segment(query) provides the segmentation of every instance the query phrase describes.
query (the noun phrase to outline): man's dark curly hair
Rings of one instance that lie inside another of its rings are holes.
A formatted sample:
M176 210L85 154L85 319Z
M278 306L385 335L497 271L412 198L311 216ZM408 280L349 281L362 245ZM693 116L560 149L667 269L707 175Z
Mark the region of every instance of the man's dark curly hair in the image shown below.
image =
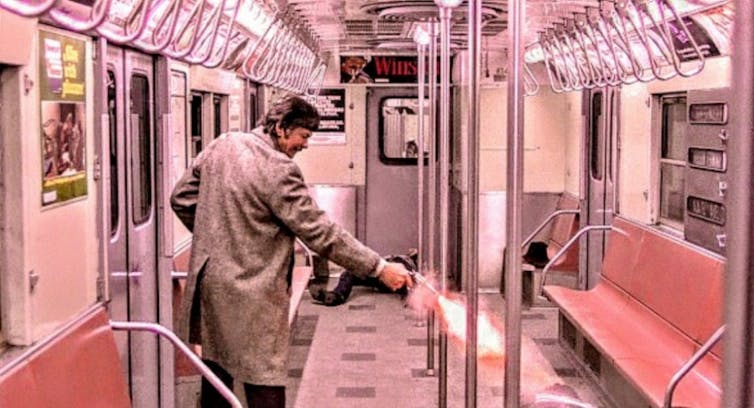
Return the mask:
M297 96L289 95L275 102L264 117L259 121L258 125L262 126L264 133L277 137L275 131L275 127L279 122L282 129L291 129L299 127L314 131L318 128L320 120L319 114L314 106L302 98Z

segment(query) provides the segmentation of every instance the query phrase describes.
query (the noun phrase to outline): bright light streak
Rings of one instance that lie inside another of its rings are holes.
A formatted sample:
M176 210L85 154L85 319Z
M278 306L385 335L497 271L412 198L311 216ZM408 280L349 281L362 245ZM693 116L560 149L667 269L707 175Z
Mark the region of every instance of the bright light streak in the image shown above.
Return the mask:
M435 4L439 6L440 7L450 8L454 8L460 5L462 1L463 0L435 0Z
M505 348L504 344L502 324L494 319L488 312L480 311L477 317L477 330L478 334L477 343L477 355L480 360L500 360L505 358ZM437 305L438 311L448 335L457 341L465 345L466 341L466 305L459 299L450 299L444 296L437 297Z
M575 398L561 395L551 394L537 394L535 398L535 404L550 403L566 404L568 407L581 408L594 408L594 406L590 404L581 401Z
M415 42L420 45L425 46L429 44L430 40L429 34L427 32L422 26L417 26L415 30L414 35L413 37Z

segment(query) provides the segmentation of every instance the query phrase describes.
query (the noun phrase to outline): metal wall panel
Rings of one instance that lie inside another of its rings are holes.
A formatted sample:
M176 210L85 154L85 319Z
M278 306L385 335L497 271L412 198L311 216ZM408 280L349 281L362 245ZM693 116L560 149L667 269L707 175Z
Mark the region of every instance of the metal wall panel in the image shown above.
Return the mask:
M357 186L323 185L309 185L310 193L321 209L325 211L331 219L356 237L356 228Z
M700 90L690 90L687 99L688 118L686 182L684 232L686 240L718 253L724 253L726 214L725 198L728 180L727 174L728 138L736 136L730 134L728 113L729 105L729 88L722 89Z

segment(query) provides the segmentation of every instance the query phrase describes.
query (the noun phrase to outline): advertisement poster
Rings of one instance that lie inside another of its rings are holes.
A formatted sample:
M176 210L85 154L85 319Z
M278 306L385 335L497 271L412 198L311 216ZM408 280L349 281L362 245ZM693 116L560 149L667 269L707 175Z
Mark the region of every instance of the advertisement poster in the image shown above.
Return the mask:
M417 83L418 65L417 56L381 56L377 55L367 56L350 55L352 56L340 56L341 70L341 83L348 84L391 83Z
M40 30L39 43L40 124L42 167L42 206L60 203L87 195L85 106L85 65L86 55L85 42L63 35Z
M320 121L319 128L312 135L309 140L309 145L325 145L346 144L345 123L345 89L321 89L319 95L315 97L313 103L320 115Z

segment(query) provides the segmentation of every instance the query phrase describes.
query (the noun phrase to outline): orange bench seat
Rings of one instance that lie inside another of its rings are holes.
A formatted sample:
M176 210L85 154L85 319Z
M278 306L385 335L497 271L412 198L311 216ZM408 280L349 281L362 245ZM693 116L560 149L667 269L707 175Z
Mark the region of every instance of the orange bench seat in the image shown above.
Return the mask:
M89 311L74 323L38 346L34 347L18 360L5 367L0 368L0 407L9 408L88 407L130 407L130 402L126 382L122 371L117 348L106 309L100 305Z
M617 217L612 226L617 229L610 233L603 263L602 280L594 289L581 291L555 286L545 286L545 293L560 309L562 318L566 318L601 355L602 359L614 367L652 406L659 407L663 405L665 390L673 375L707 340L722 323L723 260L718 257L703 252L667 235ZM717 408L721 403L721 366L722 348L718 345L699 362L679 384L675 391L673 406Z

